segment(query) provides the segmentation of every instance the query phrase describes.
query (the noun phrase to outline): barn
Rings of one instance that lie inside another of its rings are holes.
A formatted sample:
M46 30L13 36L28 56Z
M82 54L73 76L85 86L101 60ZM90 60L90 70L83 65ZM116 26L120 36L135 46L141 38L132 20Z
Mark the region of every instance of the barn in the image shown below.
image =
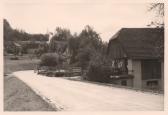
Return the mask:
M117 32L109 41L109 42L107 50L107 54L109 57L111 62L111 66L113 69L113 73L114 73L111 77L111 82L119 85L123 85L140 89L150 89L163 90L164 88L164 29L162 28L123 28Z

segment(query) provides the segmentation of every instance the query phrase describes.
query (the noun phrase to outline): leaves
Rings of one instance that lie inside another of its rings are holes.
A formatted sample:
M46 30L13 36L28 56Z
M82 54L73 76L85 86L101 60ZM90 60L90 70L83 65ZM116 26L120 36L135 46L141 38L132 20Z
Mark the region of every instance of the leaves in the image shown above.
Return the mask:
M75 34L71 39L69 39L68 45L71 56L71 57L70 61L72 65L72 63L76 63L76 64L84 69L86 69L91 59L96 52L103 52L105 47L103 46L105 46L102 41L99 35L91 26L87 25L81 32L79 35Z

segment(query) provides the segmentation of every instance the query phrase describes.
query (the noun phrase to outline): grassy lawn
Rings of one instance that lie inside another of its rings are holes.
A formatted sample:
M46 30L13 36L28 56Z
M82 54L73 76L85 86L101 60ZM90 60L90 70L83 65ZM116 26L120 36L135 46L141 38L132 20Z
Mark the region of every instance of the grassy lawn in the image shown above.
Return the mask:
M13 56L5 56L4 59L4 74L9 74L16 71L25 70L30 70L34 69L34 65L40 61L37 59L30 59L28 55L27 56L23 56L19 57L19 60L13 60L9 59Z
M29 56L25 56L19 57L19 60L10 60L10 57L12 56L5 56L4 59L4 76L5 74L4 81L4 111L56 111L56 109L46 102L31 89L24 83L22 81L11 75L8 75L12 73L12 72L24 70L31 70L33 69L35 64L40 60L36 59L30 59Z

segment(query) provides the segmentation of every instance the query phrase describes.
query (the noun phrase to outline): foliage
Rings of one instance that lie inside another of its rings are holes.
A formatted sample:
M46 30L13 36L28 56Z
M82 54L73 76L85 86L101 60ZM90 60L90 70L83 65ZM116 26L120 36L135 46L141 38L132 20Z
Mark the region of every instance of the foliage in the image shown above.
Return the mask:
M56 29L56 33L55 34L52 38L52 39L60 41L64 41L70 38L71 36L70 30L69 29L57 27Z
M17 57L12 57L9 59L14 60L19 60L19 58Z
M82 30L82 31L79 35L80 42L80 46L81 48L89 46L93 47L95 50L99 50L100 46L102 43L101 39L99 35L96 31L92 30L94 29L88 25Z
M3 21L4 37L4 41L48 41L48 35L46 34L31 34L27 33L23 30L14 29L10 26L9 22L5 19Z
M82 67L82 69L86 69L87 68L93 54L95 52L94 49L93 49L89 47L83 47L85 48L80 48L78 53L76 57L77 62L76 62L78 66Z
M75 35L70 39L69 40L68 44L70 55L70 57L71 55L70 60L71 65L72 63L76 63L77 65L82 67L82 69L86 69L92 56L95 52L100 52L104 50L102 50L103 42L102 43L101 39L98 33L91 28L91 27L87 25L82 31L79 35Z
M98 33L91 28L91 27L87 25L78 36L77 34L71 35L71 33L68 29L62 28L56 28L56 32L55 33L51 39L49 46L50 52L55 52L61 54L62 54L65 52L66 48L68 48L70 61L70 65L71 64L75 65L74 64L83 68L84 69L86 69L90 60L90 58L94 52L99 51L103 51L103 47L105 48Z
M26 53L28 49L35 48L37 48L38 44L37 46L37 42L36 44L35 41L39 41L43 42L48 41L48 35L46 34L32 34L26 33L26 32L22 30L14 29L10 26L9 22L5 19L3 21L3 25L4 35L3 33L4 37L3 35L4 41L4 50L8 52L13 53L14 51L13 52L13 47L9 45L11 45L11 42L25 42L23 45L22 43L20 44L24 47L23 48L22 52L25 53Z
M76 57L78 53L80 40L79 39L76 35L72 37L68 40L68 46L70 57L70 64L72 64L76 62L77 62Z
M6 19L4 19L3 22L3 29L4 33L3 36L4 34L3 38L4 36L4 41L7 40L9 40L13 33L12 29L10 25Z
M63 28L57 27L56 30L55 34L53 36L50 41L49 46L50 51L53 52L57 52L57 54L60 50L61 52L59 53L63 53L65 48L66 48L66 40L67 42L69 38L70 39L72 36L70 32L70 30ZM61 46L57 44L61 43L59 44L63 43L62 44Z
M58 63L59 59L59 55L55 53L46 53L42 55L41 58L40 65L43 66L57 66L59 62Z
M48 52L49 47L47 43L43 44L39 44L38 48L34 51L34 54L38 57L39 57L43 54Z
M109 82L110 77L111 73L111 69L108 62L108 58L107 58L103 56L101 55L103 54L97 53L92 57L92 58L89 64L87 73L86 74L86 79L92 81L105 82Z

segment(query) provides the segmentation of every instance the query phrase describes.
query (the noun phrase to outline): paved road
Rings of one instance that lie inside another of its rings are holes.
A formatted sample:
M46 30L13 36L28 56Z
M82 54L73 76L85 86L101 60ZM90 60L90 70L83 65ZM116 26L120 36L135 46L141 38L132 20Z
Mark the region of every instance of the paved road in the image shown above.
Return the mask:
M62 78L51 77L47 77L35 74L33 71L19 71L21 72L17 72L13 73L14 75L23 81L28 85L36 92L43 97L47 98L49 100L59 108L62 108L67 111L107 111L120 110L118 111L127 110L163 110L163 95L159 94L159 95L149 93L137 92L136 91L119 88L104 86L95 84L87 83L76 81L69 80Z

